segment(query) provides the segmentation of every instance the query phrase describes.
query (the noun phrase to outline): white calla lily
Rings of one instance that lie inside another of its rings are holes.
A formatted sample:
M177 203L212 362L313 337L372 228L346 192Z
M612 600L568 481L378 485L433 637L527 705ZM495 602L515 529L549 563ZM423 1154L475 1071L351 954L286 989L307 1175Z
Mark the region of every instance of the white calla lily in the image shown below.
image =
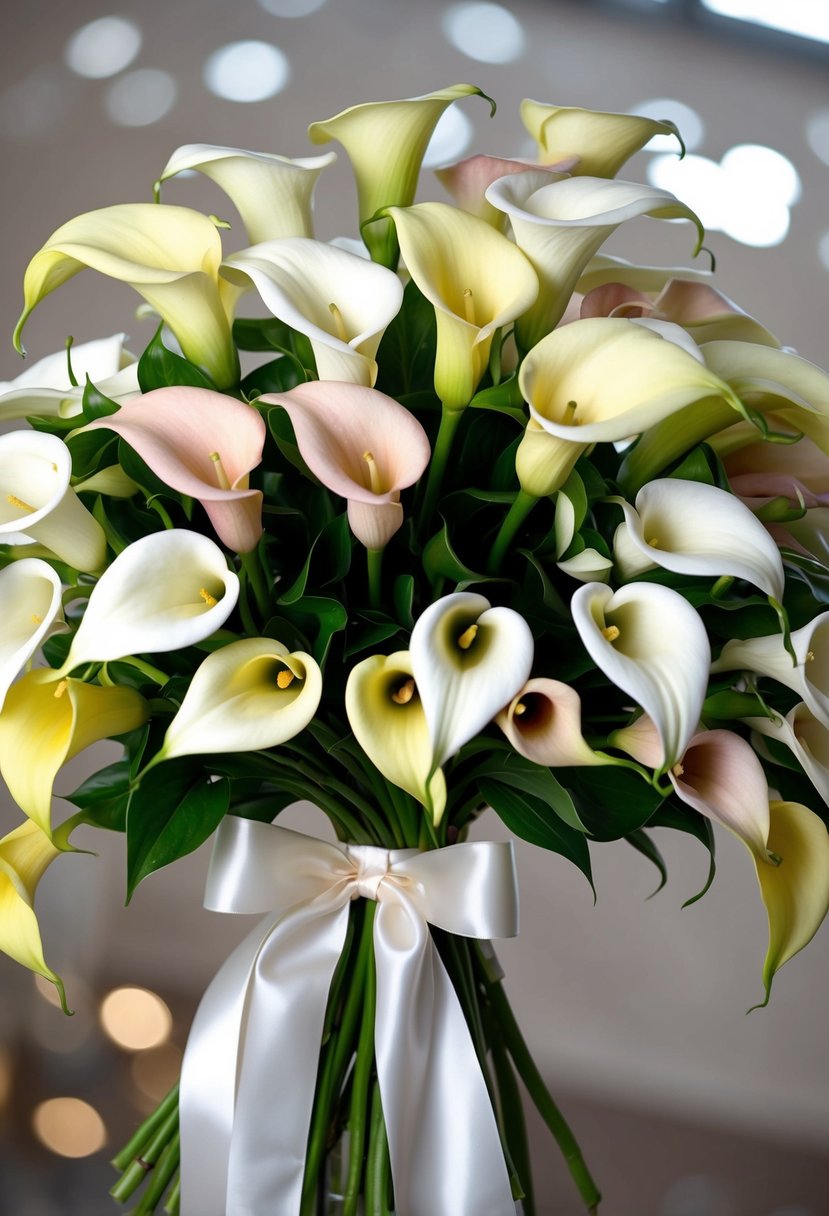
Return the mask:
M701 618L684 597L659 584L633 583L615 592L602 584L592 583L579 587L571 599L571 612L581 640L597 667L620 689L630 695L653 719L663 744L662 770L672 767L681 756L697 728L707 687L710 656L708 637Z
M823 801L829 804L829 729L809 708L805 703L801 702L790 710L785 716L772 719L766 717L750 718L744 720L746 724L759 735L773 739L787 746L801 765Z
M412 670L428 725L433 748L432 767L437 768L484 728L512 699L528 680L533 660L534 646L532 634L525 620L514 610L504 607L492 607L484 597L470 592L460 592L443 597L430 605L415 622L410 643Z
M223 272L237 281L240 275L251 281L272 314L311 340L320 380L347 381L372 387L378 373L374 357L386 327L398 312L402 302L403 285L392 271L334 246L300 237L265 242L230 256L223 264Z
M616 566L623 578L628 579L655 565L674 572L698 576L729 576L750 582L778 601L782 600L784 581L783 567L777 545L750 509L733 494L707 484L675 478L666 478L650 482L639 491L633 506L623 499L614 499L623 509L625 518L618 546L614 543Z
M614 565L613 561L599 553L595 548L587 547L579 553L567 559L559 560L556 564L561 571L581 582L608 582Z
M81 414L84 388L87 376L106 397L119 403L140 392L137 376L137 362L123 349L124 333L72 346L70 354L64 349L45 357L27 368L12 381L0 383L0 421L10 421L30 416L70 418ZM73 386L69 373L70 359L72 371L77 383Z
M237 297L218 279L222 253L219 233L209 218L191 209L150 203L115 205L75 217L55 231L30 262L24 277L24 309L14 333L15 348L22 352L21 335L25 323L40 301L83 269L90 268L133 287L171 328L187 358L206 370L220 389L238 380L238 359L231 335L231 311Z
M224 623L236 605L239 589L239 577L229 569L223 553L211 539L188 530L177 529L146 535L129 545L106 570L94 588L63 667L55 675L65 675L84 662L106 662L137 653L171 651L203 641Z
M700 244L704 233L697 215L668 192L655 187L594 177L576 177L551 183L548 174L540 171L511 174L497 181L485 191L488 202L508 216L517 242L529 259L538 275L540 287L536 301L516 323L518 344L527 351L553 329L563 314L581 273L594 253L622 222L641 216L668 219L687 218L697 226Z
M611 179L629 158L656 135L674 135L680 143L674 123L636 115L594 111L573 107L561 107L525 99L520 108L522 123L538 144L539 160L558 159L571 156L578 159L572 173Z
M278 238L292 236L312 237L312 197L319 173L338 158L333 151L319 157L292 159L273 154L206 144L189 144L180 147L173 153L159 178L159 184L184 171L196 171L213 180L229 197L241 216L251 245Z
M21 533L43 545L59 559L78 570L95 573L103 567L106 557L106 538L102 528L83 505L70 485L72 460L67 446L57 436L26 430L0 435L0 538Z
M0 709L9 688L24 666L44 641L56 633L66 631L61 598L62 586L57 574L48 563L37 558L24 558L0 571L0 604L3 620L3 631L0 637Z
M318 665L311 656L302 652L291 652L276 640L265 638L244 638L210 654L197 669L179 709L168 729L156 761L177 756L258 750L274 747L292 738L307 726L319 705L322 689L322 676Z
M824 726L829 727L829 612L824 612L790 635L790 643L796 659L794 663L780 633L744 639L729 639L711 669L715 673L736 670L745 670L771 677L798 693L814 715Z
M390 781L406 791L423 804L436 824L440 822L445 809L447 793L443 770L434 767L430 734L418 688L414 679L410 652L398 652L389 656L371 656L355 666L349 675L345 695L346 710L350 726L360 746L379 771Z

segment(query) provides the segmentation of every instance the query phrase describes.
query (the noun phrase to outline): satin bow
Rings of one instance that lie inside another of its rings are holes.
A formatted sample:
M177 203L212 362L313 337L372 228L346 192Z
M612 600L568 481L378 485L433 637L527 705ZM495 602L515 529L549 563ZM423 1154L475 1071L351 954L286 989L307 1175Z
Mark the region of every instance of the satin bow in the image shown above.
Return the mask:
M326 1004L331 980L345 941L350 900L361 897L379 901L373 929L377 979L375 1048L398 1216L514 1216L516 1210L489 1095L457 996L431 938L428 923L459 935L482 938L514 936L518 930L517 888L511 844L475 841L425 853L329 843L281 827L230 817L219 828L208 877L205 906L218 911L269 914L227 959L208 989L197 1012L184 1058L180 1096L182 1216L298 1216L307 1143Z

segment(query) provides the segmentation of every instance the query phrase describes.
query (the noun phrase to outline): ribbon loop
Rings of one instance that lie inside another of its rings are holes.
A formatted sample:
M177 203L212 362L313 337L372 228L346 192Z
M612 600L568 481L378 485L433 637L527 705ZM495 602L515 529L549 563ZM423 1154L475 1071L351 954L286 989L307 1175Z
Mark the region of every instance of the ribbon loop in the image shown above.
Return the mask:
M491 1103L461 1007L428 929L429 922L456 934L482 938L517 934L517 895L511 846L484 841L425 852L328 843L273 825L229 817L219 828L207 883L206 906L231 913L268 911L265 918L231 955L209 987L197 1013L184 1057L180 1097L182 1216L299 1216L308 1136L328 991L345 940L351 900L360 897L379 901L373 932L377 985L375 1054L388 1140L398 1216L515 1216L515 1208ZM460 1126L465 1150L458 1152Z

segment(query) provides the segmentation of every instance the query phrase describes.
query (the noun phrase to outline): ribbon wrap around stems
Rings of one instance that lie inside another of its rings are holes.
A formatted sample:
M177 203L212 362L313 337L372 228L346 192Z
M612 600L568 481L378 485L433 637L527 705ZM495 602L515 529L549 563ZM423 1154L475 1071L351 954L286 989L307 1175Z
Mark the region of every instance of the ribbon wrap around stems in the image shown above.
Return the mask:
M377 983L375 1050L398 1216L514 1216L516 1211L491 1102L460 1004L428 929L430 923L456 935L485 939L514 936L518 933L517 887L511 843L472 842L427 852L330 843L270 824L228 817L219 829L208 877L205 906L222 912L269 914L227 959L208 989L197 1012L184 1057L180 1097L182 1216L298 1216L323 1025L331 980L345 942L350 901L361 896L378 902L373 928Z

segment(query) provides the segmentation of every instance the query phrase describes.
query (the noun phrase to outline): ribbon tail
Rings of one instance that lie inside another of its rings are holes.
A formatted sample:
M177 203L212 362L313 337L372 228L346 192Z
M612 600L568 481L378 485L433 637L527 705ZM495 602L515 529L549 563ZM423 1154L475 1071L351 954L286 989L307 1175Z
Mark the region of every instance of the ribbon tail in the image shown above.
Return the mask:
M375 920L375 951L377 970L377 1000L375 1038L378 1076L386 1124L398 1216L515 1216L516 1210L491 1101L458 998L432 940L427 924L401 892L380 901Z

